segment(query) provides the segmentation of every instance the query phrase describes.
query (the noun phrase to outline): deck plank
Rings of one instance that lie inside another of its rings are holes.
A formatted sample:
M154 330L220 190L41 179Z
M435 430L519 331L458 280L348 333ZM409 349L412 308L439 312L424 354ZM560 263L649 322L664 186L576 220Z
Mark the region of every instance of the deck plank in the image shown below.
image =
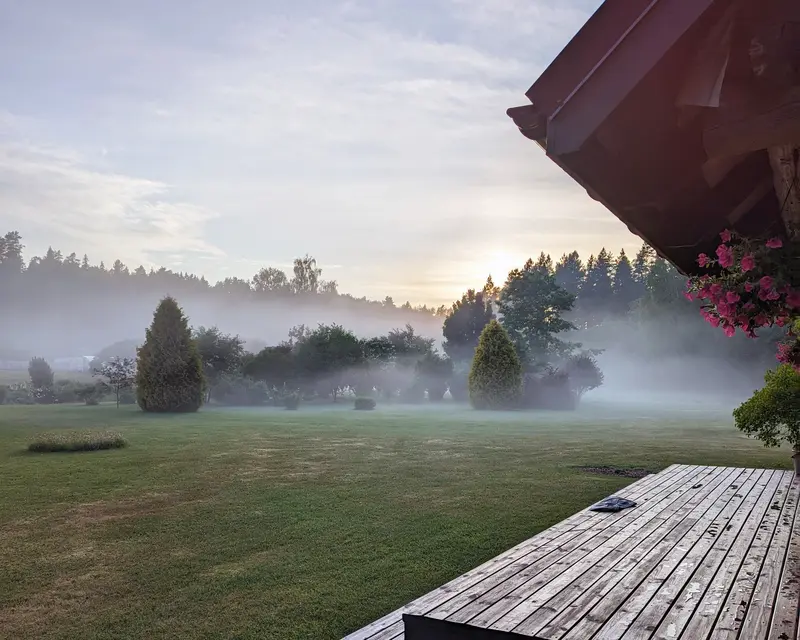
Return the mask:
M568 631L578 619L625 579L628 583L635 582L638 573L655 568L676 544L691 528L699 526L698 522L706 513L715 518L742 484L755 472L753 470L733 469L723 477L711 492L696 504L689 504L683 511L683 518L670 530L659 536L652 535L642 541L624 558L599 573L593 571L584 577L588 580L594 578L594 582L576 581L556 594L518 627L516 631L548 637L557 637Z
M732 519L725 527L702 562L688 580L688 584L676 598L676 602L664 617L653 637L668 640L681 636L688 638L703 638L708 634L714 623L730 588L744 556L752 541L755 529L762 520L769 505L769 499L756 503L741 528L736 530Z
M589 587L595 579L610 570L628 554L632 552L643 542L652 537L659 539L669 533L674 526L678 524L693 511L697 504L713 493L718 486L726 480L732 469L721 469L700 476L703 481L691 486L701 485L695 490L688 490L677 495L673 501L663 508L656 506L657 510L647 524L638 530L623 530L613 538L607 540L600 545L590 554L568 566L569 562L560 567L561 572L533 591L521 602L504 616L491 624L490 628L509 631L514 630L523 623L552 597L564 590L574 582L579 592Z
M690 488L706 475L704 469L698 469L684 476L680 476L675 484L661 485L663 489L648 502L619 514L613 524L600 531L589 531L580 545L568 548L552 556L544 563L537 563L517 573L476 598L470 597L466 599L466 605L454 612L447 611L445 616L439 609L430 613L431 617L446 617L449 621L466 622L478 626L489 626L513 609L532 593L551 581L571 566L581 562L593 562L602 554L604 549L618 545L624 540L633 538L638 532L656 527L661 523L660 515L674 503L680 505L691 496Z
M582 510L459 577L347 636L344 640L403 640L403 613L417 614L422 630L426 618L456 632L461 624L477 633L560 640L800 640L800 482L790 471L673 465L661 472L634 482L614 494L637 501L637 507L617 513L598 513Z
M563 542L565 534L578 530L583 531L589 526L600 526L603 521L611 521L614 514L599 513L583 510L545 530L465 574L454 579L437 589L388 614L368 625L346 636L344 640L387 640L403 637L402 613L425 614L464 590L476 584L550 542ZM672 481L677 482L679 478L693 472L695 466L672 465L658 474L651 474L626 486L615 493L615 495L638 501L646 501L656 494Z
M716 538L705 534L703 530L695 530L691 538L686 537L676 545L675 552L669 560L661 563L655 572L651 573L615 613L606 620L595 637L599 640L619 640L641 615L641 624L650 625L656 624L669 608L677 595L691 576L692 569L700 563ZM772 472L768 472L761 475L755 485L739 503L732 501L717 519L722 522L726 522L735 527L741 527L746 515L759 500L769 500L777 485ZM628 638L649 637L638 625L636 631Z
M800 637L800 626L798 620L800 597L800 505L796 509L782 574L773 613L773 621L768 640L786 640ZM795 494L794 499L800 503L800 481L795 478L792 482L791 491Z
M716 640L740 638L741 626L750 604L754 590L771 542L788 493L784 491L779 495L775 493L762 521L756 525L756 530L752 542L743 558L735 580L729 593L723 604L721 612L708 636ZM786 477L782 472L775 472L783 482Z

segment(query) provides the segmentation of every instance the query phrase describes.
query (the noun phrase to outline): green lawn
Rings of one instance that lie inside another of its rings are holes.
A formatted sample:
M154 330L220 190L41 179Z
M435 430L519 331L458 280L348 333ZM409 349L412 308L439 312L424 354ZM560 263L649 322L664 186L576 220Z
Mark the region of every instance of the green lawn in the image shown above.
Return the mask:
M281 410L205 410L195 415L148 416L131 407L0 407L0 638L338 638L508 548L632 481L624 478L590 475L572 465L615 465L660 469L675 462L790 468L789 452L768 450L738 434L727 412L628 409L616 411L586 404L578 413L515 413L492 415L446 406L433 408L380 408L374 412L355 412L346 408ZM127 449L72 454L29 454L22 451L38 431L90 427L119 430L130 443Z

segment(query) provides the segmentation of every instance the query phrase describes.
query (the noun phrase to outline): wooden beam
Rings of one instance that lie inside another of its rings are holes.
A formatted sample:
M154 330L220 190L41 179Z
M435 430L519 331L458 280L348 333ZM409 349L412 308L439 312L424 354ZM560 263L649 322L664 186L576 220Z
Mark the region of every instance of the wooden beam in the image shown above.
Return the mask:
M800 239L800 145L785 144L769 148L769 154L770 162L773 170L774 186L780 208L780 212L789 237L795 239Z
M758 150L785 144L800 144L800 87L779 96L749 104L736 104L721 108L708 116L710 121L703 133L703 143L710 158L739 155Z
M733 225L761 201L765 197L773 190L773 179L768 177L756 186L750 194L728 214L727 219L730 224Z

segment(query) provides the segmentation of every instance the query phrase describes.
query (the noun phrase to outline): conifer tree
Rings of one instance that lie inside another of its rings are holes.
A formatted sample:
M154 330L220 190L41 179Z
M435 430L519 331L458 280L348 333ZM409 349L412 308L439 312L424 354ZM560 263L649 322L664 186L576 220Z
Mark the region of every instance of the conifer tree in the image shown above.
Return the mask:
M153 321L146 333L145 343L138 349L136 383L138 404L144 412L195 412L202 406L206 385L200 356L183 311L174 298L168 296L161 300L154 314Z
M492 320L486 326L481 334L469 376L469 394L472 405L477 409L508 409L518 406L522 391L522 368L520 360L506 330L496 320Z

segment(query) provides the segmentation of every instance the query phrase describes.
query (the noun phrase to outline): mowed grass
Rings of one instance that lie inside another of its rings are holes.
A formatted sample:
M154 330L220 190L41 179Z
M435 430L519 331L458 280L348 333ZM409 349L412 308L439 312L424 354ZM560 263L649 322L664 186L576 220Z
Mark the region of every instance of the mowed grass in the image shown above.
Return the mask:
M789 450L767 450L736 432L729 413L697 409L612 409L588 403L577 413L480 413L447 405L432 409L379 407L375 412L357 412L348 407L298 410L205 410L195 415L151 416L130 407L0 407L0 638L338 638L473 567L633 481L627 478L590 475L573 465L642 467L655 470L677 463L790 468ZM31 454L24 451L39 431L96 429L119 431L128 442L126 449L66 454Z

